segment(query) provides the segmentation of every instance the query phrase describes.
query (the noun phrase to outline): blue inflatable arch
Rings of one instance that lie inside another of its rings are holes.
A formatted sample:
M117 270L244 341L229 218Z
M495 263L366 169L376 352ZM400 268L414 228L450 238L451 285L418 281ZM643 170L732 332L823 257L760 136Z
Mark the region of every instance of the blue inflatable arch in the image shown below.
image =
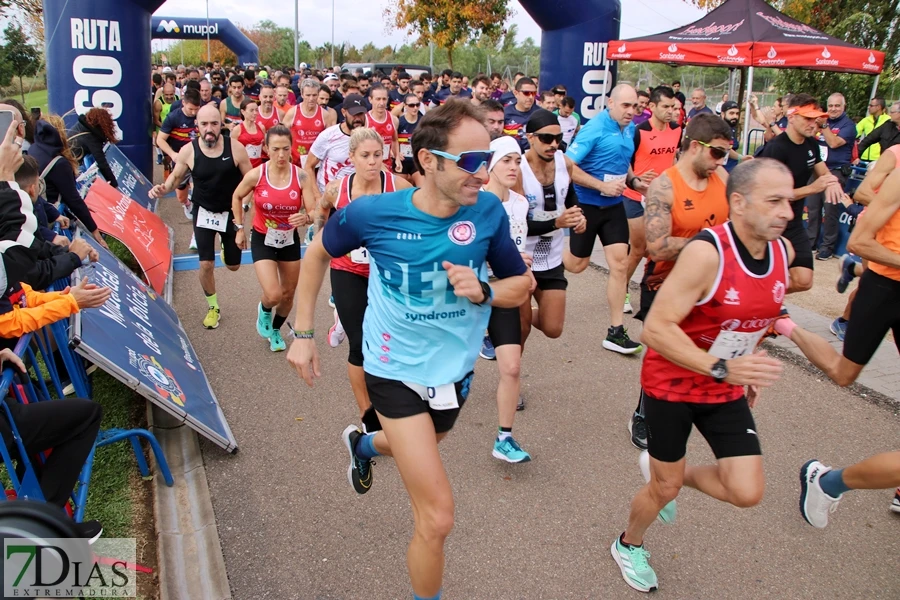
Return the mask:
M173 18L152 18L152 13L162 5L162 0L44 0L44 21L47 43L46 52L50 110L61 115L73 111L83 113L95 106L110 102L112 114L124 136L119 147L145 175L152 176L150 65L150 38L186 39L206 37L206 20ZM614 85L615 69L606 61L606 47L609 40L620 38L621 0L520 0L521 4L543 30L542 39L540 84L543 89L562 83L576 102L576 108L584 119L593 118L605 105L604 95ZM240 63L258 63L258 49L228 20L210 19L210 36L220 40L236 53Z
M242 66L257 66L259 62L258 53L258 47L228 19L210 19L163 17L153 16L151 24L151 39L206 39L208 31L210 39L219 40L236 54L238 64Z

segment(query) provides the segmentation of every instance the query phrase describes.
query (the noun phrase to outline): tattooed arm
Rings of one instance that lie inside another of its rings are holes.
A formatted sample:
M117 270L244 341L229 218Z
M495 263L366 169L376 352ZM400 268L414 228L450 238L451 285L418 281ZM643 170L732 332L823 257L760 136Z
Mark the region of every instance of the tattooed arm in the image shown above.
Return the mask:
M670 178L664 173L651 182L645 198L645 223L647 247L651 261L674 261L691 238L674 237L671 235L672 227L672 207L674 199L673 186Z
M340 185L342 180L340 179L331 181L326 185L325 190L316 208L314 222L314 230L316 234L324 227L328 219L331 210L336 204Z

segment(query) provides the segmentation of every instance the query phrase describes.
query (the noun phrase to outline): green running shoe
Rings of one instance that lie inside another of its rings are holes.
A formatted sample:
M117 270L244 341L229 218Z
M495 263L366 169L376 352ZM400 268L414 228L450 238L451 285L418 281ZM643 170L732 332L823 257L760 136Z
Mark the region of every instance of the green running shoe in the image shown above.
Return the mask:
M263 311L261 302L258 305L258 316L256 324L256 329L259 335L264 339L270 339L273 333L272 318L272 311L267 312Z
M649 563L650 552L641 547L635 546L627 546L621 543L620 538L616 538L611 547L611 554L621 571L623 578L628 585L634 589L643 592L648 592L658 589L658 578Z

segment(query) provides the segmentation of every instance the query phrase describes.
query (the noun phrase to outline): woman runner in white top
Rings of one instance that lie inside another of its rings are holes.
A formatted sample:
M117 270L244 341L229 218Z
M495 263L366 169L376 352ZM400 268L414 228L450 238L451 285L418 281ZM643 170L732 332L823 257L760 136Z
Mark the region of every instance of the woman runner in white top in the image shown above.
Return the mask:
M501 308L493 307L491 311L486 344L493 343L500 374L500 380L497 392L498 418L499 426L492 453L495 458L512 463L528 462L532 457L521 448L512 436L512 429L520 393L520 382L519 375L521 363L523 326L520 308ZM521 150L514 138L505 136L491 142L490 146L494 153L489 168L490 179L484 190L494 194L501 200L509 218L511 236L527 265L531 267L531 256L525 253L525 241L527 233L527 217L529 206L525 197L511 190L519 178L522 159ZM537 284L533 280L532 289ZM527 307L530 311L530 302Z

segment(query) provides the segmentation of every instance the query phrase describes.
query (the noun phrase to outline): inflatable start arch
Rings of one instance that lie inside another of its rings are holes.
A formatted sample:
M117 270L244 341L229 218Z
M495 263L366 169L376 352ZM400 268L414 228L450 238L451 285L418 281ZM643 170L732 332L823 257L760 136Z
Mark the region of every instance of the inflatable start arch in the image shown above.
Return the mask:
M203 39L207 32L205 19L152 18L152 13L162 4L162 0L44 0L44 23L47 42L46 52L50 110L61 115L71 111L82 113L103 103L110 103L113 116L124 135L119 147L135 165L148 176L152 175L151 111L150 80L150 38ZM520 0L522 5L542 29L541 67L540 80L543 88L562 83L576 102L576 109L585 120L596 116L605 105L604 94L610 90L615 80L615 70L607 61L607 42L619 38L621 5L619 0L582 0L576 3L557 0ZM216 37L235 51L241 63L258 63L256 47L228 20L209 20L210 37Z
M238 63L242 66L257 66L259 62L258 53L258 47L228 19L197 19L153 16L151 24L151 33L152 39L206 39L208 33L210 39L220 40L231 50L236 54Z

